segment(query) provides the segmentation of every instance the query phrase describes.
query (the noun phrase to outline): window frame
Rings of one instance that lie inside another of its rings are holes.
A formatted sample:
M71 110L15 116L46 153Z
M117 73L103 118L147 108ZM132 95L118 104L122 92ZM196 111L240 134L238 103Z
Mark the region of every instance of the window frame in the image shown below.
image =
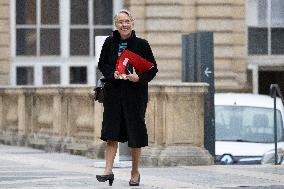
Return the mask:
M35 87L50 86L43 84L43 67L48 66L56 66L60 68L60 84L54 84L55 86L86 85L95 85L96 78L96 72L97 62L98 58L94 56L94 48L95 50L94 41L95 41L93 33L94 29L103 27L99 25L95 26L93 23L93 0L88 0L89 18L89 23L87 27L90 32L90 51L89 55L85 56L74 56L70 55L70 37L71 23L70 13L71 9L70 5L72 0L59 0L59 18L60 40L60 55L40 55L40 50L38 47L37 50L37 55L25 56L16 55L16 34L17 30L16 23L16 0L11 0L10 12L11 22L10 28L11 30L11 45L10 54L11 52L10 82L12 86L31 86ZM31 65L34 69L34 78L33 85L17 85L16 71L17 67L26 67ZM70 68L75 66L76 67L82 66L86 66L87 70L87 84L71 84L69 74L70 76ZM122 0L113 0L113 16L120 8L121 10L123 4ZM39 18L41 10L40 5L41 0L37 0L37 23L39 22ZM54 28L54 26L40 25L35 26L40 32L41 26L45 26L42 28ZM80 26L76 24L75 28L86 28L86 25ZM39 35L37 32L37 40L39 44ZM113 24L109 26L112 30L114 26ZM37 47L39 46L37 43Z
M259 89L258 90L259 85L258 80L259 75L258 74L259 70L265 69L270 70L275 70L275 66L279 71L279 67L280 69L284 69L284 55L281 55L271 54L271 33L270 31L272 27L267 27L269 31L268 34L268 54L262 55L250 55L248 52L248 31L249 25L247 24L250 17L249 11L250 6L248 1L245 1L245 39L246 43L245 48L245 57L247 64L248 71L249 70L251 70L252 76L252 81L253 93L258 93ZM267 17L269 24L271 21L271 0L267 0L268 4L267 9Z
M276 65L280 65L284 66L284 60L283 62L284 54L272 54L271 51L272 51L271 46L271 30L274 28L279 28L279 27L271 26L271 14L272 16L271 7L271 0L267 0L267 25L265 26L252 26L248 25L248 19L250 19L249 14L248 14L250 9L248 0L245 2L246 10L246 18L245 16L246 22L245 20L246 25L246 29L245 33L246 39L246 58L248 61L249 65L265 66L269 65L273 66ZM249 54L249 48L248 50L249 44L248 34L249 32L249 27L262 28L267 28L268 30L268 38L267 43L268 53L266 54ZM283 28L284 30L284 26L280 27Z

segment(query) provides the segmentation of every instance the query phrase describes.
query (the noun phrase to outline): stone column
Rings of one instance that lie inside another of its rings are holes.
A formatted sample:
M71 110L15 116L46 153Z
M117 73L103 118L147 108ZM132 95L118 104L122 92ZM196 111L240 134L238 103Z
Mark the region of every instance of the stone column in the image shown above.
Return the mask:
M146 166L165 166L188 165L206 165L213 164L213 159L209 153L204 147L204 96L207 92L207 84L203 83L170 83L166 84L153 84L150 88L150 97L153 95L157 98L150 98L149 106L148 107L146 120L149 136L149 147L143 149L142 152L141 163Z
M19 136L22 136L26 134L26 121L25 106L26 108L25 103L25 95L26 94L22 93L18 95L18 132Z
M48 95L52 96L53 100L52 111L53 111L52 120L52 136L48 139L47 146L47 150L50 151L63 151L64 145L64 134L63 129L66 123L63 122L64 118L64 110L62 107L62 89L57 89L49 92L51 93Z
M103 116L103 106L102 104L95 101L94 106L94 139L93 148L94 146L93 152L94 150L93 156L96 158L103 158L104 156L105 147L105 143L100 139L101 133L102 124Z
M29 89L19 89L18 94L17 92L18 99L17 97L18 111L17 109L18 115L18 137L17 141L18 145L26 145L27 141L27 138L30 133L31 127L31 111L32 107L31 102L31 93Z
M99 143L100 142L101 130L102 125L103 111L103 105L100 103L97 102L97 100L94 104L94 123L95 127L94 129L95 143Z
M250 86L247 86L247 65L245 59L246 53L246 39L247 41L246 33L246 29L245 0L240 0L236 1L232 1L232 10L231 12L234 25L232 34L233 52L232 68L234 71L236 78L237 81L242 91L243 90L248 90Z
M60 94L55 94L53 97L53 135L56 136L60 136L64 133L62 133L62 127L61 129L62 123L61 125L62 121L62 117L61 96Z
M10 24L9 19L15 19L13 18L9 18L10 14L10 8L9 3L11 3L11 1L7 0L1 0L0 3L0 85L7 85L9 84L9 80L10 60Z
M1 135L3 127L3 100L2 93L3 95L2 90L2 89L0 89L0 135Z

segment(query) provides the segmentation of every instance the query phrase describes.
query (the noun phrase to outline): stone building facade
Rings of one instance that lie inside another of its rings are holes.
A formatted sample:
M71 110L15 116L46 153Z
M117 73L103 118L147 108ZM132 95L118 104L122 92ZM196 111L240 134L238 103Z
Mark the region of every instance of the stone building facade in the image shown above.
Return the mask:
M148 111L155 112L156 117L147 116L150 134L150 148L144 152L144 164L157 164L167 165L170 159L176 155L176 149L184 154L179 154L182 159L169 162L191 164L212 164L212 158L204 148L203 138L194 138L198 135L203 136L203 111L204 95L207 91L207 86L202 83L181 83L181 73L182 35L194 32L209 31L214 33L214 53L215 87L217 92L245 92L268 93L267 89L271 82L280 84L280 88L284 89L284 1L280 0L114 0L57 1L54 5L47 0L0 0L0 128L1 140L8 143L26 141L33 145L49 145L50 136L55 137L51 144L63 144L67 149L89 151L89 144L96 152L102 145L98 141L99 129L102 110L100 105L94 106L93 101L85 98L95 83L95 68L99 50L95 48L96 44L95 35L107 35L111 33L113 13L122 8L128 8L134 15L137 35L148 40L154 52L159 70L157 77L150 88L150 98ZM61 108L76 110L78 104L89 106L89 110L81 106L82 117L72 117L66 122L66 111L60 112ZM64 123L70 129L61 136L60 129L64 130ZM18 86L29 85L33 88L20 89ZM194 154L199 156L188 156L187 153ZM81 132L77 133L72 128L76 128ZM62 125L58 120L65 120ZM181 110L189 110L184 112L177 112ZM182 131L174 134L176 130ZM56 85L52 88L49 84Z
M135 19L135 29L139 36L146 38L152 46L157 60L160 72L157 79L162 81L169 80L181 80L181 35L199 31L214 31L215 59L215 81L216 89L220 91L224 90L229 91L242 91L248 88L246 73L247 67L245 63L245 9L244 0L141 0L137 1L133 0L125 0L123 6L129 9L133 12ZM1 51L0 58L0 85L9 85L10 81L10 26L10 1L6 0L2 0L0 3L0 44Z
M209 31L214 32L214 49L215 55L214 59L215 65L215 83L217 91L247 91L249 87L246 75L247 67L245 61L245 0L154 0L130 1L126 3L130 10L135 14L136 20L136 29L140 34L150 41L154 50L161 72L158 79L163 80L181 80L181 35L200 31Z
M283 1L278 0L204 0L112 0L113 12L123 7L129 9L133 12L135 19L135 29L138 35L145 38L150 42L157 60L158 66L160 71L156 80L163 81L181 81L181 44L182 34L187 34L191 32L206 31L214 32L214 55L215 77L215 86L217 91L235 91L244 92L267 93L266 89L270 83L279 83L282 88L284 88L284 60L284 54L283 50L284 39L283 35L284 21L283 13L284 9ZM15 53L15 27L15 4L16 0L0 0L0 85L15 85L15 73L12 64L19 59L14 57ZM94 58L91 57L84 63L93 62ZM61 28L66 30L67 25L63 24ZM63 58L57 61L65 61L63 54ZM68 1L64 1L68 8ZM63 82L62 85L68 84L68 82ZM106 2L98 0L99 3ZM68 50L64 53L68 55Z
M10 18L10 11L9 0L4 0L0 1L0 85L8 85L9 83L10 59L10 34L10 26L9 22Z

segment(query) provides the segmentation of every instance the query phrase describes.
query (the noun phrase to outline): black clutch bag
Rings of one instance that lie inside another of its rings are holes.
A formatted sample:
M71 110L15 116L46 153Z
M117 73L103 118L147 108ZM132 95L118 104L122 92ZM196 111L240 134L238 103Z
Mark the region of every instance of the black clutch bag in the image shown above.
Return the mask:
M105 78L102 76L98 81L96 87L94 89L95 94L94 95L94 100L100 102L98 103L103 103L104 96L103 92L105 83Z

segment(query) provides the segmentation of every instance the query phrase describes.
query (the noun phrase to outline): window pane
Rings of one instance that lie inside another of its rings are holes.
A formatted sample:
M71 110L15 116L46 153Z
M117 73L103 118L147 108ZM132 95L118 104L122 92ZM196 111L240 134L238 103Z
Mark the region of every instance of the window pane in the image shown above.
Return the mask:
M113 7L112 0L95 0L94 3L94 24L97 25L112 25L113 17Z
M271 10L272 8L271 15L272 19L271 22L272 26L284 26L284 1L282 0L272 0L271 3Z
M95 29L94 32L94 40L96 36L110 36L112 33L112 29ZM94 49L94 56L95 54L95 48ZM93 46L95 47L95 45Z
M41 34L40 41L40 54L43 55L60 55L60 33L59 29L41 29L41 31L40 36Z
M70 67L70 83L73 84L86 84L87 82L87 68L85 67Z
M284 28L272 28L271 31L271 53L274 54L284 54Z
M246 13L246 21L248 26L267 26L267 1L265 0L247 0Z
M60 67L52 66L54 67L43 67L43 84L60 84Z
M36 30L34 29L17 29L16 36L16 54L19 55L36 55Z
M41 0L41 23L44 24L58 24L59 22L59 4L58 0Z
M97 36L108 36L112 34L112 29L95 29L94 32L94 37Z
M274 141L274 137L273 133L274 129L274 113L273 109L269 108L265 108L242 106L215 106L215 118L216 136L216 140L224 140L235 141L239 140L255 142L264 143L271 143ZM276 122L278 134L277 141L280 141L283 137L283 126L282 121L279 110L277 110L277 118Z
M17 67L16 70L16 81L17 85L33 85L34 83L34 71L33 67Z
M248 28L248 53L251 54L267 54L268 52L268 32L267 28Z
M267 25L267 12L268 8L266 7L268 7L267 2L268 4L267 0L259 0L257 1L258 3L258 10L257 14L258 18L258 26L262 26Z
M87 29L71 29L70 36L70 51L71 55L89 55L89 30Z
M36 24L36 0L17 0L16 3L16 24Z
M88 0L71 0L71 24L88 24Z

